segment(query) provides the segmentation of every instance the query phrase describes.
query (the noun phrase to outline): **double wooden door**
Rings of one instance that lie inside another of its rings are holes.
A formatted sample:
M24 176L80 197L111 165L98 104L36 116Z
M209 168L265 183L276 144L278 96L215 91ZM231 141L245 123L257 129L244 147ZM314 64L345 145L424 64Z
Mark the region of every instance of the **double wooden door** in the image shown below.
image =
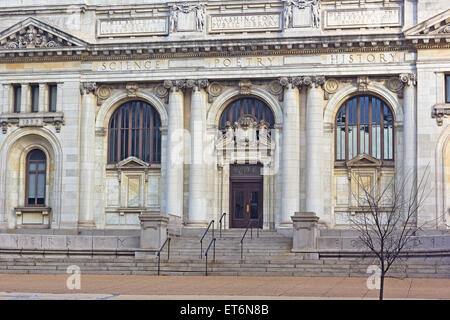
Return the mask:
M252 226L262 228L263 224L263 204L262 181L247 182L243 181L231 182L230 208L231 213L230 226L232 228L246 228L250 221L252 221Z

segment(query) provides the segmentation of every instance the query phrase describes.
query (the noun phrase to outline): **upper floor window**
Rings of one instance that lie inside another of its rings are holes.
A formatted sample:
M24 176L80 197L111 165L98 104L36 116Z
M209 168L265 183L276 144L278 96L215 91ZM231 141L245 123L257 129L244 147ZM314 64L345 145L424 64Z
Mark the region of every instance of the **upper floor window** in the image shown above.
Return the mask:
M252 116L258 122L262 120L266 121L269 125L270 128L273 128L274 122L274 118L273 113L269 107L265 103L258 99L250 97L245 97L247 98L242 98L232 101L223 111L219 121L219 129L224 129L228 121L232 125L239 120L242 116Z
M57 94L57 85L50 85L48 86L49 102L49 111L52 112L56 112Z
M109 126L109 142L108 163L115 163L132 156L136 157L148 163L153 162L157 163L161 161L161 135L160 130L161 124L160 117L156 109L147 103L142 101L131 101L123 104L115 111L111 118Z
M445 75L445 95L446 103L450 103L450 74L446 74L448 75Z
M35 149L30 151L27 157L26 168L26 206L45 206L45 198L46 176L46 155L41 149Z
M39 86L37 85L32 85L31 88L31 112L38 112L39 110Z
M17 85L13 86L13 106L14 112L18 113L19 112L21 111L21 89L22 89L20 85Z
M394 121L392 111L385 102L375 96L367 95L359 95L349 99L342 105L337 114L336 121L336 137L335 141L336 145L336 161L344 161L352 159L360 154L364 153L381 160L394 160Z

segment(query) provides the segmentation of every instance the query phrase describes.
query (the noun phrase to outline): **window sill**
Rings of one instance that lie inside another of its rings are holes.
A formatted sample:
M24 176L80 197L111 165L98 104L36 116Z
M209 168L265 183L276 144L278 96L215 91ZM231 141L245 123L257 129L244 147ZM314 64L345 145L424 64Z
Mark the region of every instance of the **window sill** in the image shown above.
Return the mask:
M60 133L61 126L65 124L63 112L34 112L30 113L7 113L1 114L0 119L3 134L6 134L8 127L15 126L20 127L42 127L49 124L53 124L55 126L56 132Z
M50 224L50 219L51 207L39 207L18 207L14 208L18 228L48 228Z

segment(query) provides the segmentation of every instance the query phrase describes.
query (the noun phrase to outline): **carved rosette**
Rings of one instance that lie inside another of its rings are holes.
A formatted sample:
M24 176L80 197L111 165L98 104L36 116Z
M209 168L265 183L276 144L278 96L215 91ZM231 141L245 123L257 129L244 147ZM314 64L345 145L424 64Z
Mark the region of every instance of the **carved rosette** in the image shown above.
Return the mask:
M213 99L217 97L222 93L223 90L223 86L220 83L216 82L213 82L209 84L207 88L208 98L208 102L211 103L215 100Z
M339 81L335 79L327 79L324 84L323 86L324 92L324 99L327 100L329 99L330 95L334 94L338 89L339 87Z
M83 95L91 93L95 93L96 87L96 83L94 82L81 82L80 85L80 91L81 95Z
M401 80L400 77L390 77L386 82L386 87L391 91L397 94L399 98L403 98L403 92L404 84Z

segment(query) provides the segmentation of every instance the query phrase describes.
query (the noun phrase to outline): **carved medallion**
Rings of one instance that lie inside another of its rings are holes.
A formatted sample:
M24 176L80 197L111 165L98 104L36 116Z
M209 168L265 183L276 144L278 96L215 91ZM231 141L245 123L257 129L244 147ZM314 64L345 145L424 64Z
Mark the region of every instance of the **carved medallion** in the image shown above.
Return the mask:
M338 80L334 79L329 79L325 81L324 86L323 85L324 91L325 99L328 100L330 94L334 94L337 90L339 86L339 84Z
M209 84L208 89L207 87L208 97L209 103L213 102L214 98L218 96L222 93L223 89L222 85L220 83L216 82L211 82L213 83Z

